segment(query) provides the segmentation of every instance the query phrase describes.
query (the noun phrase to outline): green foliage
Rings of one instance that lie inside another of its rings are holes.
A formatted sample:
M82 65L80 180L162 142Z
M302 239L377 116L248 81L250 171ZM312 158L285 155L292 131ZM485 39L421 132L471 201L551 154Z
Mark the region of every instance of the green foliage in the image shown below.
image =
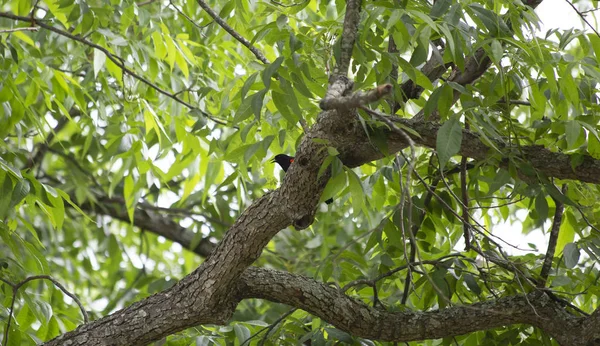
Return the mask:
M208 3L232 28L266 56L270 64L264 64L208 16L194 1L37 1L36 21L56 29L52 31L28 22L33 2L2 0L0 9L25 18L21 21L0 15L0 279L0 331L6 328L14 292L9 285L34 275L50 275L76 295L94 320L166 288L198 266L202 257L136 224L141 221L152 223L166 217L192 234L192 249L205 238L217 241L253 200L279 185L282 175L268 160L278 153L294 154L304 132L301 123L314 124L338 52L345 1L213 1ZM386 0L365 3L351 71L357 89L367 89L388 81L394 66L398 66L400 83L411 81L425 91L408 102L396 87L393 99L403 104L397 115L408 118L422 110L428 118L437 111L443 121L436 142L437 161L430 149L416 148L413 173L405 159L389 157L352 169L342 166L336 148L331 148L320 175L331 167L332 174L321 199L336 196L332 206L321 205L311 232L280 231L255 265L290 271L344 287L354 280L379 278L377 301L370 286L350 286L346 294L393 311L407 309L427 311L526 291L514 272L494 265L472 251L457 255L463 249L458 156L466 123L489 148L486 160L469 163L467 191L474 220L501 238L506 227L521 226L524 234L540 229L546 238L558 201L565 207L549 286L557 293L580 294L572 303L586 311L598 305L600 234L589 226L600 224L599 186L582 182L550 180L506 148L536 145L572 155L572 170L586 164L584 154L600 160L598 81L600 77L600 37L577 30L540 32L535 12L516 1L403 1L405 8ZM381 344L351 336L304 311L296 310L275 327L265 330L290 308L256 299L242 302L229 326L200 326L167 338L168 345L255 344L264 337L272 344L294 345L309 339L315 344ZM17 291L9 334L10 345L30 345L56 337L84 322L78 306L47 280L30 282ZM529 326L513 326L423 343L429 345L553 345L548 336ZM432 55L451 67L443 77L459 71L480 47L491 59L491 68L473 85L429 80L420 68ZM500 257L500 245L514 254L510 259L522 272L537 278L546 248L520 252L493 237L476 236L484 252ZM407 284L405 271L389 272L406 265L411 227L417 227L418 260L432 263L415 267L407 297L403 291ZM438 198L427 198L428 188L416 175L435 187ZM394 39L398 52L388 52L389 37ZM566 197L554 186L567 184ZM376 105L389 113L387 101ZM380 126L368 118L366 128ZM432 48L444 42L442 53Z

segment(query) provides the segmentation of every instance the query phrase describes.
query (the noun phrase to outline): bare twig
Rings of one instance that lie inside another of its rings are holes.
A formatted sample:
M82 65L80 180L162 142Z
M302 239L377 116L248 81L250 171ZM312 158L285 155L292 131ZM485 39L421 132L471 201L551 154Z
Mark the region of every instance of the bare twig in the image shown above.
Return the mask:
M285 7L292 7L302 5L309 1L310 0L304 0L300 2L296 3L288 4L287 5L280 2L279 1L271 0L271 4L272 3L278 6Z
M515 200L500 204L487 206L480 206L482 205L470 207L468 208L472 210L477 209L493 209L518 203L524 200L527 197L522 197Z
M157 1L158 0L149 0L145 1L142 2L136 4L138 5L136 6L140 7L148 5L153 3Z
M438 258L434 260L426 260L408 263L383 273L372 279L360 279L352 281L345 285L340 291L346 292L351 288L358 285L364 284L372 287L374 284L383 279L391 276L398 272L415 266L432 265L437 265L444 260L449 258L456 257L464 257L464 255L457 253L453 253Z
M256 58L265 64L270 64L270 61L256 48L247 40L238 33L221 18L218 15L215 11L211 8L202 0L197 0L197 2L209 15L216 22L226 31L239 42L246 47L254 54Z
M570 1L569 0L565 0L573 9L586 24L599 38L600 36L600 34L593 25L590 24L585 17L585 15L576 8L574 4Z
M169 3L179 14L185 18L191 23L195 26L200 29L203 29L213 23L212 21L204 25L200 25L196 23L193 19L186 14L174 4L172 0L170 0ZM204 36L206 36L202 33L200 33Z
M538 288L544 288L546 284L552 265L553 260L558 239L560 227L564 210L564 204L556 199L553 198L555 205L555 212L553 221L548 245L540 275L540 279L538 283ZM562 193L566 194L567 184L564 184L562 188Z
M385 115L373 110L371 110L364 106L360 106L360 108L388 125L393 131L402 136L411 148L411 159L409 160L405 157L406 160L409 164L409 168L405 185L402 192L402 199L401 203L402 205L405 197L407 197L408 203L408 212L407 221L408 219L409 232L406 232L404 226L404 222L402 222L401 227L404 237L408 233L412 249L418 259L421 260L419 249L416 242L415 236L412 231L412 201L410 197L410 177L413 173L418 177L423 184L427 185L414 169L415 154L414 143L411 137L398 127L387 117ZM449 297L446 297L439 287L434 282L428 273L423 269L423 274L427 279L439 296L443 298L447 303L451 304ZM403 204L399 210L402 212L403 208ZM400 151L400 155L404 155ZM401 219L404 219L403 214Z
M274 322L268 326L260 330L242 342L240 346L243 346L256 336L264 331L267 331L259 343L259 345L264 345L265 342L270 332L280 323L297 310L296 308L292 308L285 313L281 316Z
M36 27L18 27L20 28L4 29L0 29L0 33L9 33L21 31L37 31L40 29Z
M531 103L528 101L518 100L512 99L508 99L502 98L497 102L499 103L511 105L511 104L516 105L531 106Z
M412 287L412 267L409 266L406 274L405 281L405 285L403 289L403 294L401 300L401 304L405 305L408 299L411 287ZM424 219L425 213L425 209L420 212L419 219L420 217L419 224L413 224L412 231L413 235L416 235ZM410 246L409 263L415 262L416 257L416 244L411 241ZM424 203L423 204L425 208L429 207L434 193L428 191L424 199ZM439 178L435 178L430 187L433 192L436 188L439 182Z

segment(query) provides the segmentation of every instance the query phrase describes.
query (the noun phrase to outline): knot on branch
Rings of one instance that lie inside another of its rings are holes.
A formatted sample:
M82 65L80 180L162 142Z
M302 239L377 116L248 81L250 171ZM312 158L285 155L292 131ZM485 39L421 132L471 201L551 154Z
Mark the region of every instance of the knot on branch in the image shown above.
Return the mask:
M293 221L293 226L294 226L296 230L302 230L307 228L313 223L314 219L314 215L305 215L299 219Z
M347 109L356 108L379 100L383 97L389 94L392 90L392 84L384 84L367 91L359 91L348 96L344 95L333 97L328 92L325 98L321 100L320 105L321 109L325 110L334 109Z

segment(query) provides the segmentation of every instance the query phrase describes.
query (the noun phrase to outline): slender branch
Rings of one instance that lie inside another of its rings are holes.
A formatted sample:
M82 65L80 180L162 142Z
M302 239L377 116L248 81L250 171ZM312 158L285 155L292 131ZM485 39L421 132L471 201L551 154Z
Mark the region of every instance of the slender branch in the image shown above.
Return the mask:
M204 116L221 125L228 125L225 121L217 118L199 109L198 108L161 88L144 77L138 74L126 66L124 60L110 52L109 50L103 47L77 35L74 35L68 32L54 27L38 20L28 17L24 17L5 12L0 12L0 17L8 18L19 21L29 22L45 29L66 37L103 52L107 57L110 60L118 66L122 71L145 84L160 93L191 109L200 111Z
M408 299L410 291L412 284L412 273L413 271L411 266L409 266L405 278L405 285L403 290L403 294L401 300L401 304L405 305ZM433 182L430 187L431 191L427 191L423 204L426 209L430 206L433 194L439 182L439 178L435 178ZM425 216L425 208L419 214L419 222L414 225L412 229L413 235L416 235L418 231L421 226ZM409 258L409 263L414 262L416 257L416 243L411 241L409 251L410 251Z
M169 3L179 14L185 18L191 23L195 26L200 29L203 29L213 23L212 21L204 25L200 25L196 23L193 19L186 14L174 4L172 0L170 0ZM200 33L204 36L206 36L202 33Z
M8 346L9 337L9 333L13 315L15 302L16 302L17 291L11 283L1 278L0 279L0 280L12 286L12 296L11 300L10 305L7 323L4 336L4 346Z
M148 0L146 1L145 1L137 3L137 6L140 7L148 5L153 3L157 1L158 0Z
M518 100L514 99L510 99L508 100L504 98L500 98L502 99L498 100L498 103L510 105L516 105L531 106L531 103L528 101Z
M37 31L40 29L36 27L18 27L20 28L4 29L0 29L0 34L3 33L9 33L21 31Z
M264 345L265 341L267 340L268 336L275 327L293 313L297 310L296 308L292 308L281 316L273 323L269 326L262 330L267 330L267 331L261 340L258 344L260 346Z
M358 27L360 22L361 0L348 0L346 3L346 10L343 27L343 31L341 39L341 46L340 59L334 71L334 75L339 75L346 76L351 62L354 45L358 32Z
M270 64L270 61L256 48L247 40L238 33L221 18L219 17L217 13L213 10L202 0L197 0L197 2L209 15L216 22L233 37L252 52L256 58L265 64Z
M278 6L285 7L289 7L300 6L311 0L303 0L297 3L288 4L284 4L278 1L272 0L270 0L270 2Z
M524 200L527 197L522 197L520 198L515 200L500 204L487 206L480 206L482 205L470 207L468 208L472 210L477 209L493 209L502 207L518 203Z
M16 297L19 289L26 284L32 281L37 280L49 280L66 295L70 297L78 306L82 314L85 323L89 323L89 317L86 311L81 302L77 297L77 296L67 290L62 284L52 277L48 275L36 275L28 277L21 281L17 283L12 283L11 281L1 278L0 280L11 287L12 291L12 296L9 311L8 319L5 331L4 338L4 344L5 346L9 345L9 334L12 318L14 311L14 306L16 302Z
M576 8L574 4L570 1L569 0L565 0L573 9L586 24L596 35L596 36L600 37L600 34L593 25L590 24L585 17L585 15Z
M408 233L411 245L411 250L420 261L420 255L415 236L412 231L412 201L410 197L410 177L413 173L418 176L418 173L414 170L415 154L414 143L411 137L407 135L404 131L399 128L386 116L363 106L359 107L384 122L396 133L400 135L407 142L411 149L411 159L409 160L405 157L406 161L409 163L409 167L406 182L402 192L401 204L404 204L404 198L408 197L408 215L407 217L409 232L405 231L404 222L400 225L404 236ZM445 297L444 293L435 283L423 267L423 274L427 279L438 294L441 297L449 303L450 303L449 297ZM401 213L401 219L404 220L402 213L403 209L403 205L400 209ZM400 154L404 156L401 151ZM415 258L412 254L411 257ZM420 179L422 183L424 181Z
M467 157L463 156L461 160L461 172L460 177L461 181L462 203L462 216L465 221L463 224L463 232L465 244L465 251L470 251L470 229L469 200L467 180ZM470 125L466 121L466 129L468 130Z
M201 212L195 212L191 210L182 208L171 208L155 206L148 203L143 202L138 204L142 209L147 209L161 211L172 214L178 214L190 216L193 215L200 216L212 223L216 223L224 227L231 227L231 224Z
M564 204L558 200L553 198L555 205L555 212L548 245L540 275L540 279L538 283L538 287L541 288L545 287L551 269L554 256L559 234L560 227L564 210ZM564 184L562 188L562 193L566 194L567 184Z
M448 258L455 257L465 257L461 254L457 253L446 255L434 260L425 260L413 262L409 262L406 264L393 269L385 273L381 274L373 279L360 279L352 281L348 283L343 287L340 290L345 293L347 291L351 288L360 285L366 285L373 288L374 294L374 308L378 302L382 306L383 306L377 297L377 282L383 279L393 275L398 272L407 269L411 272L411 268L416 266L431 265L438 265L442 261ZM404 284L409 285L409 281Z
M286 318L297 310L296 308L292 308L282 315L275 321L267 327L263 328L249 337L240 344L240 346L244 346L248 343L254 338L264 331L268 331L267 332L260 342L262 345L266 339L273 329Z

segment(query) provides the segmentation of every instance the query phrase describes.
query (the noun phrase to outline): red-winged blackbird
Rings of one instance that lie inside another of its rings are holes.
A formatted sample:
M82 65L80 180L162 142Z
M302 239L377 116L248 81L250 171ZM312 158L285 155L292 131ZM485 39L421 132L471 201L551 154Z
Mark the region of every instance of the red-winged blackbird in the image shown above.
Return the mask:
M282 169L286 172L294 161L294 157L289 156L284 154L279 154L275 156L271 162L279 164ZM333 203L333 198L331 198L325 201L328 205L329 204Z

